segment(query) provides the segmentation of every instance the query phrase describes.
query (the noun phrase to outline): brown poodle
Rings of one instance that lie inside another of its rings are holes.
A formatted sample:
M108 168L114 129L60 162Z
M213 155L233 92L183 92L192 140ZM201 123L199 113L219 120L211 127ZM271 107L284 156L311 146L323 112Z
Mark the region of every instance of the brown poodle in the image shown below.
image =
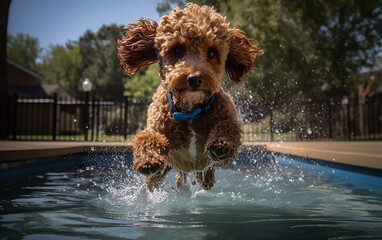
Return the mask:
M126 27L127 31L122 40L118 40L118 47L120 64L125 74L132 76L154 62L158 62L162 81L153 97L153 101L148 110L147 127L141 132L136 135L133 141L133 168L146 176L147 185L150 190L157 186L172 167L179 171L175 181L178 187L186 182L188 172L196 172L196 181L204 189L210 189L214 184L214 164L219 163L226 163L234 157L241 143L241 130L235 106L232 100L221 87L221 82L225 71L234 82L239 83L244 75L253 69L253 64L256 56L262 54L263 50L257 50L255 45L239 29L229 28L229 23L211 7L188 3L184 9L175 8L168 16L162 16L159 26L154 20L149 21L142 19Z

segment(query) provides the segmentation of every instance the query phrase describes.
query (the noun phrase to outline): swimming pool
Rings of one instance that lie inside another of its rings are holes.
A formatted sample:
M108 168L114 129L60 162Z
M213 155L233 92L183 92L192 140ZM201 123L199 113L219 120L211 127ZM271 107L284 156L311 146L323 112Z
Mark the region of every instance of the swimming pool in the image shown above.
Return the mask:
M376 170L370 175L317 164L313 162L296 161L293 157L268 154L242 154L228 168L219 168L216 172L216 184L212 190L204 191L194 185L190 184L179 190L173 190L175 172L170 172L160 190L151 193L146 191L143 177L130 169L131 155L78 155L20 166L4 166L0 173L0 239L197 239L382 239L382 174Z

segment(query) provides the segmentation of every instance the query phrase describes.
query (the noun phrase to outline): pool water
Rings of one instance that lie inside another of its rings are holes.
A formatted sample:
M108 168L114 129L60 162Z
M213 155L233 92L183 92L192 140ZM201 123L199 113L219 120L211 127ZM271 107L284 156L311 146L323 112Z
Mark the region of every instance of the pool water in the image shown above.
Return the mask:
M251 154L239 156L229 167L216 169L216 184L212 190L205 191L191 184L194 175L189 175L189 184L180 189L173 189L175 171L170 172L159 190L150 193L146 188L143 177L130 169L131 155L109 155L72 156L25 166L4 166L0 173L0 239L202 239L382 239L382 176L377 174L369 175L294 160L290 157Z

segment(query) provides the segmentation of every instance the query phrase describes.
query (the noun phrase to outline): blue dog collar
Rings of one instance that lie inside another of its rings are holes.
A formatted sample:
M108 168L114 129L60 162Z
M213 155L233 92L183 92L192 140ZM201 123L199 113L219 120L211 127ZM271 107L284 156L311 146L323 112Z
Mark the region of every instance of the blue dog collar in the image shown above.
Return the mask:
M214 102L215 96L216 95L213 95L206 105L203 106L195 109L193 111L186 113L185 113L178 111L173 102L172 97L172 93L168 91L167 92L167 99L171 109L173 113L173 117L176 121L185 122L191 120L199 119L203 114L203 113L207 113L210 109L213 102Z

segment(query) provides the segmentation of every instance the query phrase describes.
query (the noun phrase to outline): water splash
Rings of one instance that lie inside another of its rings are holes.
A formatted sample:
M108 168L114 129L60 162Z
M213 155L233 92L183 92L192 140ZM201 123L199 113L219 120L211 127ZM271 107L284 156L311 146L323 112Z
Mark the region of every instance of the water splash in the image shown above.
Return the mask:
M381 178L346 172L342 170L329 168L295 161L290 158L277 156L273 159L259 152L255 154L242 155L226 168L218 168L215 173L216 183L212 190L204 191L198 186L191 184L194 176L190 174L186 185L180 189L173 189L176 171L170 172L160 188L152 192L147 190L144 177L131 169L131 156L95 155L87 156L87 160L74 161L66 167L52 168L47 171L25 177L25 184L19 189L8 185L0 188L1 196L7 196L8 201L0 200L0 228L3 236L12 236L16 232L27 239L45 238L54 239L75 235L90 239L138 239L143 237L147 239L222 239L227 238L238 239L238 236L252 236L253 232L265 238L277 239L281 234L289 239L305 239L307 235L313 239L325 239L342 235L345 230L348 235L382 234L380 229L382 205Z
M171 171L159 188L151 192L147 189L144 176L130 169L129 164L121 160L110 163L105 163L87 166L85 172L89 174L86 188L100 193L92 202L94 206L105 209L124 218L136 221L149 221L156 222L164 217L169 215L200 214L213 208L220 207L224 208L238 206L246 208L252 206L274 207L283 203L281 195L286 194L285 186L295 184L296 186L303 181L304 176L300 174L296 175L290 171L285 171L282 175L275 162L265 163L253 157L243 157L233 162L229 168L218 168L215 175L216 183L212 190L204 191L198 186L192 184L194 178L193 174L189 174L187 184L180 189L174 187L176 171ZM236 161L244 161L248 158L247 167L236 163Z

